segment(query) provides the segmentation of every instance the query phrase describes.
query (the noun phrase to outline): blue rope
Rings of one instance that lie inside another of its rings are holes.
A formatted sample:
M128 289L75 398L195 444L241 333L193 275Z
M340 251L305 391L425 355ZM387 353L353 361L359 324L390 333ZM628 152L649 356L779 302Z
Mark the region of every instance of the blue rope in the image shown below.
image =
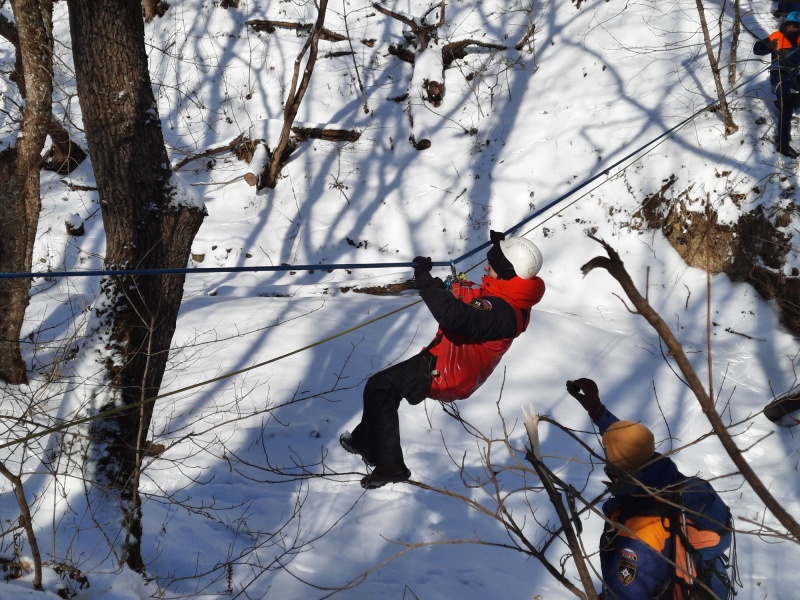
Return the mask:
M0 279L6 279L32 277L74 277L99 276L156 275L210 273L265 272L277 272L311 270L352 270L370 268L413 268L418 263L411 262L377 263L354 263L319 265L294 265L235 267L152 269L105 270L83 271L51 271L39 273L0 273ZM512 233L544 212L573 195L645 149L684 126L700 113L714 105L715 101L656 138L646 143L605 169L531 214L505 232L506 235ZM488 241L450 261L438 261L431 264L436 267L447 267L457 264L489 247L493 242Z
M188 274L201 273L271 272L333 270L351 270L367 268L407 268L416 266L417 262L397 262L395 263L356 263L304 265L292 265L237 267L181 268L161 269L132 269L77 271L57 271L18 273L0 273L0 279L7 279L31 277L45 278L56 277L116 276ZM432 262L433 266L450 266L450 261L443 262Z

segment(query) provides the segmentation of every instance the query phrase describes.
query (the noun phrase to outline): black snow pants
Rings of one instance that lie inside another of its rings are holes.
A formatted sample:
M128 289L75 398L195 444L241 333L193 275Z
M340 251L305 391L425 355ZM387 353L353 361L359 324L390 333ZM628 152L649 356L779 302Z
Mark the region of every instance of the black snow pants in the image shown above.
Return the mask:
M435 369L436 357L426 350L414 356L378 372L368 379L363 392L363 412L361 421L352 433L352 442L362 453L366 459L377 466L396 465L405 465L401 445L398 409L403 397L412 405L420 404L429 395L431 384L431 372Z
M791 121L797 100L797 92L800 92L800 85L797 83L795 74L789 71L778 69L770 71L770 79L772 87L776 97L776 104L778 111L776 145L779 150L790 145L791 140Z

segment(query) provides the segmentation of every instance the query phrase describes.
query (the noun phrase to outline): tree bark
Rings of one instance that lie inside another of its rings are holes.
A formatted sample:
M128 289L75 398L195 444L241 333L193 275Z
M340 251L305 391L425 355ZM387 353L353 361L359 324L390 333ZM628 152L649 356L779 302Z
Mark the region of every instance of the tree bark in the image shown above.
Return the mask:
M65 128L51 115L50 122L47 133L50 137L52 144L42 164L42 168L64 174L71 173L86 157L86 153L80 146L73 142ZM0 15L0 37L4 38L11 43L15 50L15 65L14 70L10 75L9 79L16 84L21 95L24 99L26 95L26 88L22 58L23 53L20 47L19 33L15 24L7 20L4 16ZM46 26L51 31L52 9L52 0L47 0L47 5L42 8L48 15ZM52 60L48 77L52 81Z
M26 533L34 566L34 571L33 586L36 591L44 591L43 582L42 559L37 540L35 534L32 517L26 496L24 490L22 478L12 473L4 464L0 463L0 474L12 483L16 500L21 513L20 520L22 526Z
M18 85L25 102L23 118L16 146L0 153L0 210L7 218L0 220L0 270L7 272L30 272L40 207L40 174L41 154L51 117L52 89L52 4L50 0L13 0L12 5L16 21L17 52L15 73L11 77ZM26 383L27 376L19 342L20 334L29 300L31 280L27 278L0 279L0 329L0 379L13 384ZM2 34L8 33L10 24L6 20Z
M148 70L141 5L134 0L68 0L78 92L99 195L107 241L105 269L150 269L186 267L192 242L206 212L202 207L184 201L170 168ZM96 423L93 428L94 458L100 479L121 491L126 537L120 556L133 570L144 570L139 548L141 532L138 479L145 439L153 413L153 403L141 402L158 394L182 298L184 275L129 275L105 277L101 282L101 300L93 312L94 332L111 354L103 364L109 383L105 403L98 410L135 405L129 410Z
M728 86L734 86L738 78L736 66L738 61L738 49L742 26L741 19L740 0L734 0L733 5L733 27L729 57L728 82Z

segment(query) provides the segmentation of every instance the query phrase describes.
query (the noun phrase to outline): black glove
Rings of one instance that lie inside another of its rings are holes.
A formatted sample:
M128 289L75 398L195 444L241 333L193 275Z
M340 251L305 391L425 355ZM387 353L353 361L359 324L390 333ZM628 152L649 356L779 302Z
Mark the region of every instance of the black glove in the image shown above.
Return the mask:
M597 384L592 380L587 378L583 378L575 380L570 380L566 382L566 386L568 393L576 399L586 411L593 421L602 417L606 409L600 400Z
M490 230L490 240L493 244L497 244L501 241L505 240L505 233L492 230Z
M413 262L417 264L414 268L414 273L415 287L420 290L429 285L432 280L430 273L432 269L432 261L430 257L416 256Z
M432 269L432 259L429 257L416 256L413 261L416 265L414 268L415 274L422 273L429 273Z

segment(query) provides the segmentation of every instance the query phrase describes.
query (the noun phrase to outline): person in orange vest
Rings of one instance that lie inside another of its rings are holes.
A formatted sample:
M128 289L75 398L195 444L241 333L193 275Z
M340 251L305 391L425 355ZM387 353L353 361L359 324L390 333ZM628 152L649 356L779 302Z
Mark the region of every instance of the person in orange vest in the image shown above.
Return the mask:
M711 598L706 587L723 600L727 598L731 582L727 574L727 552L731 543L731 521L729 509L710 484L699 477L685 477L671 459L656 452L653 432L641 423L620 420L607 409L600 399L597 385L592 379L583 378L566 382L567 390L584 408L600 432L606 460L605 472L611 498L604 503L602 509L606 522L600 545L600 557L603 586L601 597L605 600L672 600L676 598Z
M401 444L398 410L402 399L415 406L428 397L446 402L467 398L486 381L512 343L528 326L531 308L541 300L545 290L544 282L537 276L542 264L542 256L535 244L523 237L505 238L504 234L491 231L492 245L487 255L488 263L480 286L458 279L445 281L431 276L432 262L430 258L419 256L414 259L416 288L440 327L431 343L415 356L378 372L369 378L363 391L363 411L360 423L355 429L340 436L340 443L346 451L360 455L374 470L360 482L366 490L409 479L411 474L404 462Z
M776 148L779 153L790 158L797 158L800 154L791 145L791 118L798 100L798 92L800 92L800 84L797 79L800 65L800 51L798 51L798 37L800 37L800 10L789 13L777 32L772 33L769 37L756 42L753 49L756 55L771 55L770 78L771 85L776 97L776 105L778 112Z

